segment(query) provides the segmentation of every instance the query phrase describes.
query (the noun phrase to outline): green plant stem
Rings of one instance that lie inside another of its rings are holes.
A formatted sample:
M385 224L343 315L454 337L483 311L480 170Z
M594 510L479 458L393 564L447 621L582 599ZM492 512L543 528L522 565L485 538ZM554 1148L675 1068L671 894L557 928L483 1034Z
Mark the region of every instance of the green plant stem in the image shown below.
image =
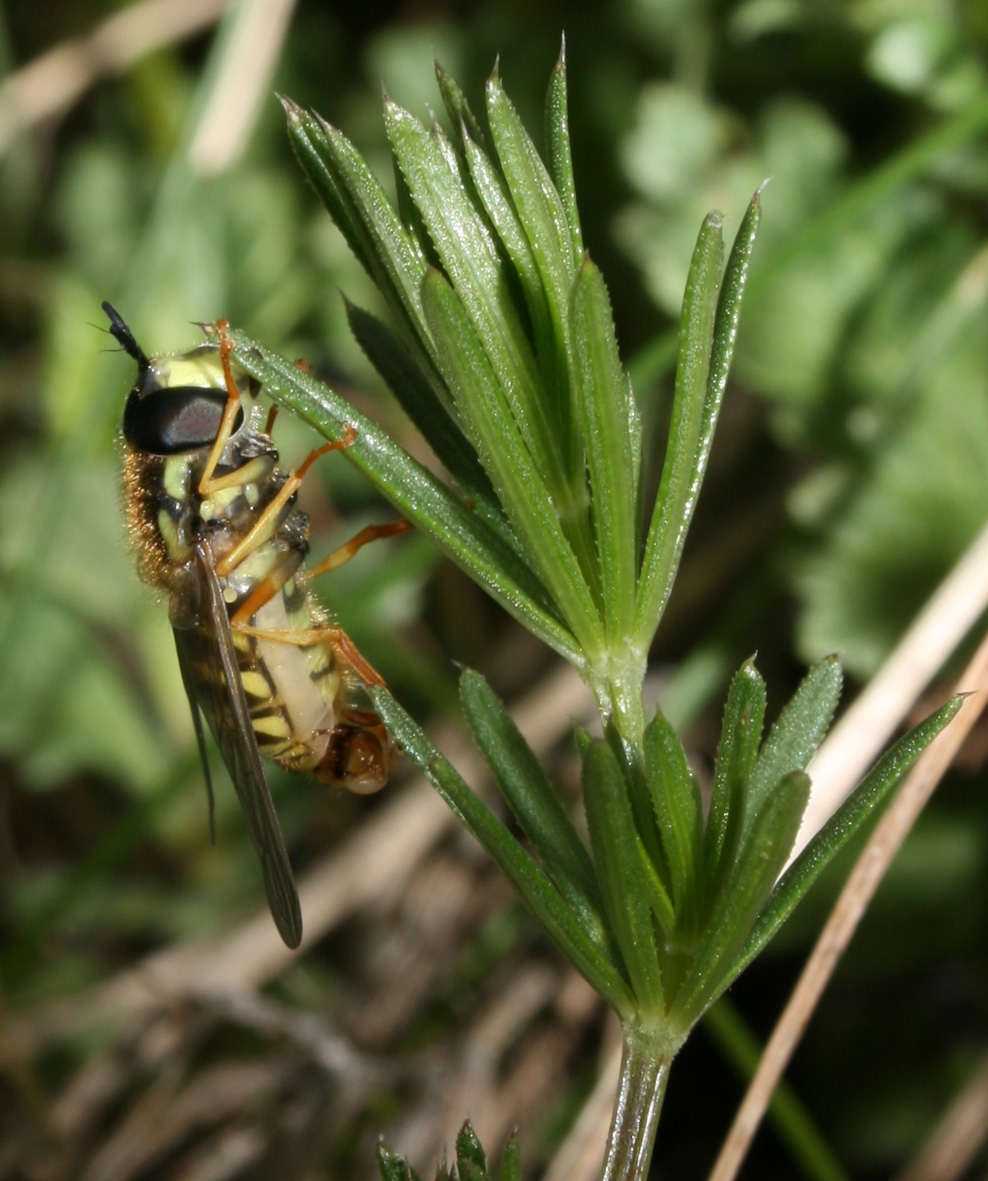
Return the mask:
M584 677L594 694L599 711L604 720L612 722L624 745L629 765L640 764L644 739L645 721L643 686L647 657L622 655L621 661L611 657L607 664L599 660L592 661Z
M668 1030L633 1019L623 1024L623 1049L619 1085L604 1163L603 1181L642 1181L647 1176L656 1132L672 1059L679 1043L672 1038Z

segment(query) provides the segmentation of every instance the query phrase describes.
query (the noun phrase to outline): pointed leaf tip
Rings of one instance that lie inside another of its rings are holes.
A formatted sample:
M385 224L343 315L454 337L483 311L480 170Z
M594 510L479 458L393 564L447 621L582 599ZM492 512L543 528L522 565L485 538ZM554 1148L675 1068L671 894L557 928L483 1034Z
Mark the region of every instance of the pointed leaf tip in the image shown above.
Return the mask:
M301 108L290 98L275 91L275 97L281 104L288 120L292 123L296 125L301 122L303 113Z

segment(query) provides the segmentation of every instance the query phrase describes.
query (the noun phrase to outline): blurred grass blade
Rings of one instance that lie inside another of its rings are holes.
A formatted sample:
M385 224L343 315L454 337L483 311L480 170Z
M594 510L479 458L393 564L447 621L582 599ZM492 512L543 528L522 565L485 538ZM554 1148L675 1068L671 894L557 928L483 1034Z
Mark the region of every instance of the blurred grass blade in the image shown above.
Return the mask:
M956 696L897 741L875 766L811 841L779 881L738 956L725 975L720 988L727 988L768 943L830 862L857 832L910 769L922 752L953 718L963 702L963 697Z
M637 512L641 449L641 421L630 385L620 360L607 290L598 268L586 257L580 268L571 299L573 363L572 380L583 422L595 538L603 591L605 627L612 644L621 644L630 631L634 610L639 534Z
M803 771L794 771L779 782L757 815L710 913L706 928L707 934L674 1005L676 1018L687 1030L720 992L724 966L732 963L746 940L792 848L809 795L810 781Z
M535 458L528 450L521 428L496 390L497 381L487 355L456 292L439 272L430 271L423 286L423 303L440 352L439 367L454 396L462 420L469 419L480 458L492 480L531 563L536 569L585 652L596 652L601 646L601 623L589 588L563 529Z
M714 782L704 840L705 878L708 885L708 897L714 896L720 879L721 866L730 864L740 836L747 784L760 744L766 704L766 690L764 681L749 659L738 671L732 680L725 707L722 731L716 758Z
M659 827L669 873L671 893L679 930L692 930L697 917L695 891L703 853L703 813L699 787L678 735L660 712L645 731L645 767L652 803Z
M455 814L476 838L503 872L516 892L548 935L577 969L620 1015L633 1012L634 1003L627 984L606 949L592 942L574 914L545 873L443 757L420 728L383 686L374 686L369 692L377 712L405 752L419 767Z
M647 649L666 605L676 573L697 497L696 472L702 470L700 447L709 434L705 417L707 405L706 392L723 255L722 219L719 213L710 213L705 217L693 254L684 296L679 339L679 356L668 442L660 483L648 531L637 596L633 640L641 649Z
M839 699L842 683L842 669L836 655L822 660L809 671L773 725L752 770L747 791L743 828L746 833L756 818L766 796L771 793L781 778L793 771L805 769L830 725Z
M634 991L638 1013L654 1015L661 1012L663 991L648 886L639 853L640 843L633 820L624 777L616 756L607 742L596 741L591 745L583 760L582 789L595 866L610 925L619 946Z
M348 422L357 430L357 440L343 452L389 501L421 530L429 534L448 556L482 584L515 617L578 668L582 666L582 652L569 630L560 622L541 583L520 557L474 512L391 439L381 428L361 415L351 404L293 363L254 343L240 332L234 332L234 356L244 370L258 378L276 400L314 425L327 439L340 439Z
M575 828L567 816L541 766L499 698L479 673L467 669L460 678L461 701L475 740L494 773L503 795L553 882L595 940L603 944L607 938L602 901L592 861Z
M549 170L563 207L570 235L574 260L578 260L583 254L583 242L576 197L569 132L565 38L563 38L559 57L551 75L546 97L545 112L545 134Z

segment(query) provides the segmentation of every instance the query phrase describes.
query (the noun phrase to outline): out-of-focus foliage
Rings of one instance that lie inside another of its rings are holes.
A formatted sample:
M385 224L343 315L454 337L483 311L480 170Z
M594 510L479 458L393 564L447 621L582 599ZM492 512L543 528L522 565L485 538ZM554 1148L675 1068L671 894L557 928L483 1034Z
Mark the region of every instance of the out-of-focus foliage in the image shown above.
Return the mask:
M622 352L634 371L645 424L660 428L670 392L668 347L700 218L716 206L732 236L753 189L768 175L762 229L719 440L656 662L675 656L705 674L692 702L722 700L727 670L756 649L770 685L798 679L793 660L841 650L849 672L866 678L984 520L988 496L988 79L988 15L979 0L875 0L843 5L781 0L705 5L686 0L618 0L542 6L490 1L473 5L297 5L270 85L327 116L376 164L383 158L379 86L421 116L439 101L432 82L432 49L476 100L496 56L526 125L538 126L544 83L566 27L575 177L587 243L609 284ZM373 403L372 414L398 421L347 329L340 291L373 310L374 293L298 173L275 99L266 98L244 154L217 176L190 166L187 151L223 51L210 29L93 83L64 114L10 140L0 161L0 772L6 820L1 851L4 1008L16 1018L41 998L71 997L174 936L210 937L259 902L256 869L231 792L219 786L218 847L210 850L199 768L164 611L136 581L121 529L115 429L132 364L108 353L98 303L111 298L149 350L185 349L199 336L190 321L220 317ZM910 1152L983 1048L988 827L982 787L955 782L897 866L797 1064L793 1082L855 1177L884 1177ZM530 686L543 664L414 538L332 575L323 592L403 701L418 713L451 699L450 657L481 667L504 696ZM514 984L529 937L513 912L501 910L480 935L462 923L463 954L430 1001L385 1004L401 1053L464 1026L472 989ZM699 1176L730 1113L723 1064L696 1038L677 1065L659 1148L670 1172ZM565 1017L582 1062L554 1041L513 1044L503 1074L520 1060L565 1069L572 1081L549 1102L526 1097L526 1169L548 1156L591 1083L597 1012L568 999ZM86 0L39 6L15 0L0 14L0 64L7 71L94 27L110 10ZM303 867L340 838L358 811L306 784L274 784L288 844ZM343 462L324 462L313 479L314 554L383 513ZM324 1152L337 1176L367 1175L373 1138L406 1098L396 1083ZM338 969L314 950L281 980L282 1000L301 1011L354 1001ZM784 959L780 977L761 964L733 993L762 1031L777 1008L793 966ZM39 1093L60 1094L75 1067L112 1044L89 1032L36 1071ZM766 1135L751 1175L792 1177L790 1158ZM277 436L289 463L313 444L310 433L281 416ZM409 997L410 969L386 942L372 951ZM782 957L813 929L809 910L782 937ZM713 757L702 718L690 749L700 767ZM387 1138L403 1153L429 1141L403 1139L401 1127Z
M766 218L736 363L736 378L773 405L772 427L779 442L816 460L813 474L792 491L793 515L806 534L792 582L802 604L796 642L808 660L840 648L849 670L867 678L983 521L988 477L988 272L984 212L988 181L984 152L988 107L985 31L974 4L952 13L944 5L858 5L845 8L754 2L734 6L719 34L697 51L692 70L648 81L637 98L633 127L621 143L620 163L637 196L620 215L616 232L630 253L641 260L648 289L657 304L674 315L685 274L686 243L707 206L741 212L752 184L769 175ZM672 5L640 3L633 7L657 50L669 40ZM701 19L681 12L699 44ZM774 73L763 68L775 54L784 65ZM698 87L695 71L714 84L714 92Z

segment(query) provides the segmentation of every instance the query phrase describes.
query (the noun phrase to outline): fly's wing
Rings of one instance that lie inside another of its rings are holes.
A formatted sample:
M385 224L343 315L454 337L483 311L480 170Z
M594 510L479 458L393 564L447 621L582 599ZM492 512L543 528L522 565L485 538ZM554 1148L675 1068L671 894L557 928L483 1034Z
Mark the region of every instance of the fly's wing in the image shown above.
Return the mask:
M197 681L191 658L189 638L187 633L174 629L179 663L184 688L188 699L207 792L209 811L209 823L211 844L215 844L215 803L201 714L197 699Z
M201 620L190 629L173 628L183 679L190 701L202 754L202 725L197 715L200 707L214 735L235 788L260 862L270 909L285 945L295 949L301 941L302 925L300 905L290 863L261 761L240 676L227 612L206 540L198 541L195 549L201 601Z

